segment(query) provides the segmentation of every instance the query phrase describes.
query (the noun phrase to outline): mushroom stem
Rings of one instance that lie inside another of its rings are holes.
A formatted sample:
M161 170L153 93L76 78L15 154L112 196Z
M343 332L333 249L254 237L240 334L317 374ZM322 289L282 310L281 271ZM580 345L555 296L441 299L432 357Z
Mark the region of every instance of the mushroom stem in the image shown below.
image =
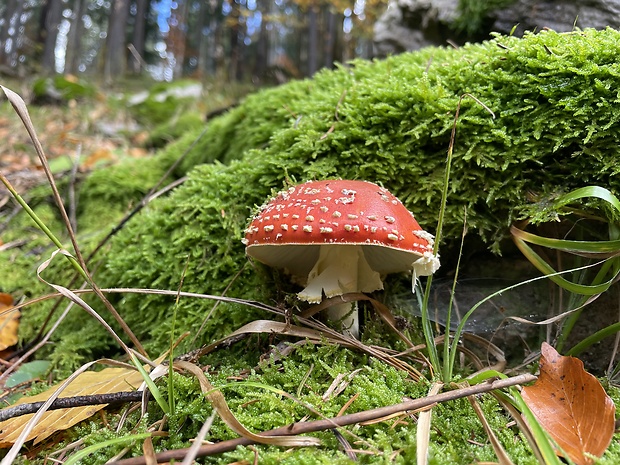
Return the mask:
M318 259L308 275L305 289L298 294L300 299L313 303L318 303L322 301L324 295L328 298L353 292L370 292L383 289L380 273L372 269L366 259L362 247L358 245L332 245L326 246L321 246Z
M383 289L383 285L380 274L372 269L366 259L362 246L358 245L331 245L329 246L321 246L318 259L308 276L306 288L297 295L302 299L314 303L321 302L324 293L327 298L354 292L370 292ZM333 321L342 320L343 327L352 337L359 338L359 316L356 304L344 303L328 308L327 319Z
M348 334L355 339L359 339L360 333L360 329L359 312L357 302L344 302L344 303L331 306L326 310L327 319L331 321L340 321L341 323L343 334Z

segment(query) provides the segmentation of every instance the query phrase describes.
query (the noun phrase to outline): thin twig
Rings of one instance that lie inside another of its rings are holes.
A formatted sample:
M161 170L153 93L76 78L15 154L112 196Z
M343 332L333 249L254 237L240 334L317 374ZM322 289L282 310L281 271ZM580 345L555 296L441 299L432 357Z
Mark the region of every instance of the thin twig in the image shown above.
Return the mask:
M142 400L143 392L139 391L123 391L121 392L58 398L48 407L48 410L54 410L105 404L116 404L132 402L137 402ZM20 416L37 412L44 403L44 401L22 404L0 410L0 421L3 421Z
M75 156L70 174L68 190L69 209L69 213L70 223L73 229L73 231L77 233L77 208L75 190L76 184L77 172L79 167L81 155L81 143L77 148Z
M153 200L160 196L177 187L187 180L187 176L175 180L158 191L151 190L132 211L125 215L120 221L97 245L85 259L88 263L110 239L124 227L126 223L138 213ZM156 187L161 183L161 179L156 186Z

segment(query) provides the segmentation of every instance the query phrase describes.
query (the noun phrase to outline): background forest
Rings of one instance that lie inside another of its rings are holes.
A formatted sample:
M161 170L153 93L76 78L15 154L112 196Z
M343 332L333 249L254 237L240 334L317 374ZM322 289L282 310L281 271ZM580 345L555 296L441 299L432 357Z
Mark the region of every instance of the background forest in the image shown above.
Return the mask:
M385 9L387 0L16 0L5 0L0 3L0 73L17 77L41 73L83 74L87 76L103 76L108 84L121 76L147 73L157 80L170 80L186 76L201 79L212 78L259 83L278 81L293 77L311 76L321 67L333 67L334 62L344 62L355 57L369 57L372 53L372 24Z

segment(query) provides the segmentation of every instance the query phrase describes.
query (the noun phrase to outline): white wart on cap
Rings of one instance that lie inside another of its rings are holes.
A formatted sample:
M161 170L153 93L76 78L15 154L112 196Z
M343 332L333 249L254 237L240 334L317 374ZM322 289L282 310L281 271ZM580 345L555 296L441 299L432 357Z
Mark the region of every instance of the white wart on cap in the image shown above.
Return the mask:
M244 240L247 255L269 266L286 269L307 287L297 295L304 301L319 303L324 298L355 292L370 292L383 289L381 276L390 273L412 271L414 282L417 276L427 276L439 269L439 258L433 254L433 236L421 229L414 217L399 200L384 188L366 181L330 180L307 182L284 191L261 207L246 230Z

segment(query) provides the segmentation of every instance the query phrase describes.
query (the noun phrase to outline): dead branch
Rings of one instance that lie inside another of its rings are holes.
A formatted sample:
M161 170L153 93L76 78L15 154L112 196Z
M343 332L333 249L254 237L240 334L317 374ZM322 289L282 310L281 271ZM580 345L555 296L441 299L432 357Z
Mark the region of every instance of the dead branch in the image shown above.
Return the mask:
M127 392L121 392L102 394L58 398L51 404L48 410L54 410L105 404L117 404L142 401L143 392L139 391L129 391ZM0 421L4 421L13 418L28 414L36 413L45 402L35 402L22 404L0 410Z

